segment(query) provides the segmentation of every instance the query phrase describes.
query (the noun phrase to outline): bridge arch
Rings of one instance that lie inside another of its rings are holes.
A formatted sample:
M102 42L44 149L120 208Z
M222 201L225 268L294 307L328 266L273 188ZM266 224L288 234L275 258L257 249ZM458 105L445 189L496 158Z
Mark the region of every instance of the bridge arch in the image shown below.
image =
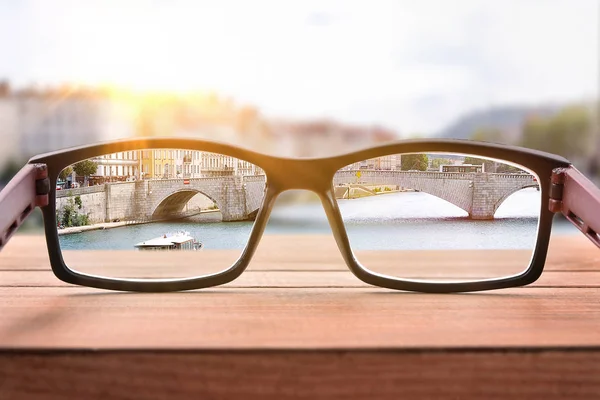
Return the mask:
M181 215L186 204L188 204L191 199L197 195L200 194L211 200L215 204L219 210L223 210L219 200L205 192L194 188L184 188L171 192L158 201L153 207L150 214L154 218L162 218L164 217Z
M539 188L539 186L536 181L535 183L525 184L520 187L516 187L513 189L501 194L500 198L498 198L494 205L493 211L493 215L495 215L497 211L504 202L505 201L511 196L516 193L522 190L529 188Z
M253 217L262 202L266 180L264 175L257 176L222 176L201 178L156 180L148 182L145 196L138 196L140 202L144 202L145 216L156 216L172 213L178 214L183 207L195 194L200 193L212 200L220 211L223 221L242 221Z
M426 172L385 171L373 170L362 170L360 176L360 184L372 186L398 186L417 190L431 195L446 201L471 214L471 210L473 195L473 174L469 173L448 173ZM356 173L359 171L338 171L334 177L334 184L355 184L357 180Z
M334 185L360 184L367 185L395 185L424 192L444 200L460 208L469 214L470 219L493 219L496 211L502 202L515 192L528 187L537 187L539 183L534 180L533 175L527 174L466 173L424 172L398 171L364 170L358 171L346 170L337 172L334 177Z
M473 193L473 185L471 181L467 180L459 180L451 181L440 179L434 183L429 182L418 179L413 179L400 185L401 186L407 188L414 189L433 196L443 200L458 207L470 215L471 213Z

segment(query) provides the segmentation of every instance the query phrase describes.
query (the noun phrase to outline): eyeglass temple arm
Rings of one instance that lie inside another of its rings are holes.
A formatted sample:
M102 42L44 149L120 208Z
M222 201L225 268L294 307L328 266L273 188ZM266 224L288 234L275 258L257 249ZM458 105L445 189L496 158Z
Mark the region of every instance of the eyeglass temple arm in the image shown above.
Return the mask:
M10 238L33 210L37 206L42 207L48 204L48 195L50 191L50 184L47 172L47 166L44 164L28 164L17 173L0 193L0 251L6 244Z
M594 244L600 248L600 189L574 167L571 166L567 168L558 168L554 170L551 178L550 209L553 212L561 212L566 218L589 238Z

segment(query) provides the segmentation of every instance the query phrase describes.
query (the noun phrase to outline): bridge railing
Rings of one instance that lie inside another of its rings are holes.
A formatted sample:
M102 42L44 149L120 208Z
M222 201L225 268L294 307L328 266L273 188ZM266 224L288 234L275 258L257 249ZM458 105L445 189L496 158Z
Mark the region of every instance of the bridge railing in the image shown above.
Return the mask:
M156 179L148 180L150 184L161 183L171 184L172 183L182 183L185 181L193 182L204 181L208 182L224 180L222 179L225 178L231 179L234 176L227 176L225 177L213 177L191 178L174 178L160 179Z
M262 182L266 180L266 176L264 174L262 175L249 175L243 176L243 181L246 182Z
M391 178L396 177L410 178L443 179L472 180L477 173L448 172L432 172L424 171L420 172L398 171L372 170L347 170L337 172L334 176L334 180L347 179L352 179L356 180L357 178L356 174L360 171L360 176L359 180L364 180L370 177L383 178L387 177Z
M350 179L356 181L358 178L361 182L370 177L382 178L389 177L439 179L471 180L477 176L483 176L487 175L501 178L514 179L533 178L533 175L525 173L521 174L499 173L456 172L439 172L421 171L417 172L405 171L368 170L345 170L343 171L338 171L334 176L334 180L346 180ZM360 173L360 179L356 176L359 171Z
M500 173L488 173L493 176L498 177L511 179L515 179L528 178L533 179L534 177L533 175L526 173L520 174Z

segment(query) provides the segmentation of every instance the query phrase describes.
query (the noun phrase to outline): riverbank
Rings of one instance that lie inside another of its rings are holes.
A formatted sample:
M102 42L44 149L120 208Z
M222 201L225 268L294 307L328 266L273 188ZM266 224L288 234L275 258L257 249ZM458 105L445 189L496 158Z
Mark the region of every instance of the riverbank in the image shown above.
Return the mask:
M216 209L214 210L203 210L197 213L177 218L169 218L138 221L131 221L131 220L115 222L107 222L81 226L58 229L58 236L80 233L97 230L112 229L125 226L139 225L144 224L189 218L202 214L220 213L220 210Z

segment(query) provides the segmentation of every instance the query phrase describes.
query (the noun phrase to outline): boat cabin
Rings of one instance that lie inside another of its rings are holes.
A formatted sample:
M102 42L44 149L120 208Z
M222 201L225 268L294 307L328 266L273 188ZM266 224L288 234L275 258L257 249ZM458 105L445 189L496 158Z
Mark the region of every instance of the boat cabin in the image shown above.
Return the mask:
M168 236L166 234L161 237L148 240L135 245L133 246L139 250L197 250L201 248L202 244L196 241L194 238L187 234L179 234Z

